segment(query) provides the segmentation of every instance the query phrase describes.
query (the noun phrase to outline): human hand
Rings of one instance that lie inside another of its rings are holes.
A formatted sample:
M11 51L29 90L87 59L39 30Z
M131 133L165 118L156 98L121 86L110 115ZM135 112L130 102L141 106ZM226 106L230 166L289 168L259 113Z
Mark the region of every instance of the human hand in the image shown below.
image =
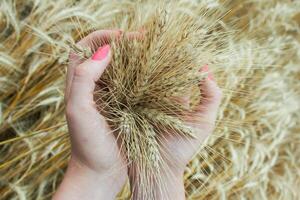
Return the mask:
M113 37L118 37L121 31L107 30L96 31L81 40L78 45L82 47L92 47L97 42L104 46L100 47L91 58L84 61L78 57L75 53L70 53L70 65L68 66L66 90L65 94L66 108L66 115L71 141L71 158L68 165L68 168L62 183L55 195L53 199L114 199L118 192L122 189L127 177L127 168L126 163L120 153L116 140L111 130L103 116L97 111L93 97L95 83L99 78L109 64L111 57L110 46L106 43Z
M193 137L179 135L175 133L167 132L164 136L160 138L162 151L164 158L166 164L172 172L177 172L175 171L183 172L186 166L196 152L207 137L213 132L215 125L217 114L218 109L221 102L222 93L216 82L215 82L212 74L209 70L208 65L206 65L200 69L202 73L207 73L208 75L201 83L199 87L201 95L201 100L199 104L192 108L192 111L187 113L183 116L183 120L187 126L192 127L194 131L196 138L191 138ZM188 106L190 105L189 97L182 98L181 96L180 100L183 105Z
M102 115L97 111L93 98L93 93L95 85L95 81L99 79L101 75L109 63L111 54L110 55L109 46L106 46L94 54L93 58L83 62L81 59L74 54L70 54L70 65L68 69L66 93L65 97L67 105L66 111L72 146L71 157L66 175L59 189L53 198L58 199L76 199L85 198L94 199L98 198L113 199L120 190L125 182L127 175L127 166L124 158L121 154L115 138L111 130ZM198 106L192 118L186 118L186 123L200 130L197 139L184 138L175 134L167 133L164 138L161 138L161 145L166 165L164 167L161 178L165 184L159 187L165 187L163 190L172 195L178 199L184 199L184 191L182 178L184 169L186 165L196 151L197 147L203 142L204 138L212 132L218 106L219 106L221 93L215 82L207 79L201 86L204 101ZM77 44L84 47L91 46L95 40L105 41L109 41L110 37L114 37L121 33L118 31L95 31ZM208 120L201 123L195 123L195 117ZM165 199L163 195L159 192L158 199ZM161 188L157 188L157 191L162 191Z
M165 199L180 200L185 199L185 194L183 182L183 175L186 166L198 150L200 146L204 141L212 132L214 129L217 113L221 100L222 93L216 82L213 80L213 76L207 65L202 67L201 71L208 74L207 78L201 82L200 86L201 96L201 102L190 112L185 114L183 121L189 126L196 130L196 138L186 137L171 131L167 131L159 136L159 140L160 148L160 152L163 162L160 168L160 173L158 179L160 180L156 180L156 188L152 188L155 192L156 199ZM139 199L139 197L145 195L140 191L138 179L134 168L129 175L130 181L136 186L132 186L135 190L133 195L135 199ZM180 97L176 99L183 105L188 106L190 105L189 98L184 98ZM139 192L139 194L135 194L135 192Z

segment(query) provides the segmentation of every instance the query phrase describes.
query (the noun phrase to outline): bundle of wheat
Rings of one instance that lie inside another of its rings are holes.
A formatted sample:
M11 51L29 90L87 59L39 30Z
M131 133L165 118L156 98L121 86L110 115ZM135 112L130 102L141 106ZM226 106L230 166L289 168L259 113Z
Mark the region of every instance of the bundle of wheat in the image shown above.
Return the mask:
M77 1L67 0L47 1L30 0L26 1L17 0L0 2L0 75L0 155L0 194L3 199L39 199L50 198L62 178L68 160L70 147L64 115L63 88L70 41L76 41L93 30L119 28L128 31L144 28L146 33L141 41L123 39L113 44L113 61L109 69L98 83L106 85L109 90L100 89L95 92L99 102L105 102L99 109L115 127L125 134L128 130L144 130L140 133L150 133L148 139L139 144L130 138L124 138L126 150L130 159L140 159L141 152L135 151L141 147L153 151L143 154L151 158L150 166L157 166L159 159L156 149L156 135L161 134L153 125L159 123L165 127L176 129L175 125L180 125L180 114L184 109L170 98L178 92L194 86L206 75L196 71L205 64L209 64L223 93L223 100L218 117L216 129L186 168L185 179L186 197L192 199L296 199L300 196L297 186L300 182L299 143L299 81L300 76L299 45L299 13L300 3L291 1L228 1L206 0L201 2L180 0L159 6L147 1L136 2L130 1ZM179 133L186 137L192 134L188 127L179 126ZM120 199L129 198L129 191L127 186L119 195ZM195 100L199 100L200 94L195 94ZM121 102L124 106L118 107L117 102ZM130 136L139 137L137 132ZM178 53L184 53L184 59ZM126 63L126 68L120 68Z

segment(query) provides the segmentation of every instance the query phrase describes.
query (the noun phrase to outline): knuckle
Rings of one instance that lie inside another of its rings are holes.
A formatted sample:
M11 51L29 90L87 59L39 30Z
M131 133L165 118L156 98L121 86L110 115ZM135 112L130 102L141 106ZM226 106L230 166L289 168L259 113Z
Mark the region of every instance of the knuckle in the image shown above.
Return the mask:
M72 50L71 50L69 54L69 59L70 61L74 61L74 60L78 59L78 57L76 53Z
M78 113L90 113L91 107L89 103L80 103L80 104L76 106L76 111L77 109Z
M88 73L89 73L87 68L86 67L82 65L79 65L75 67L74 72L74 76L79 76L79 77L88 75Z
M74 104L69 101L68 103L67 101L65 112L66 112L66 116L69 118L70 117L74 117L72 116L76 115L75 109L73 108L75 108Z
M77 117L81 118L82 114L89 113L90 113L92 106L91 104L87 103L74 104L73 102L69 101L66 106L66 114L67 118L72 119L76 118Z

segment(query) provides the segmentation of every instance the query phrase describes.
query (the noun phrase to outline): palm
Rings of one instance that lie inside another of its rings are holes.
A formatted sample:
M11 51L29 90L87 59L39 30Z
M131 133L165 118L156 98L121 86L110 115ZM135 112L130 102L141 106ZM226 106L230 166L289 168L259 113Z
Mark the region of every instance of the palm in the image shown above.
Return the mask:
M161 144L161 152L164 162L168 165L164 167L167 167L173 169L182 171L193 156L198 150L200 146L204 141L213 131L217 114L217 110L219 106L221 98L221 91L214 82L206 79L202 86L203 99L194 112L184 119L186 125L190 126L195 130L196 138L192 138L187 136L183 136L173 132L168 132L160 138Z
M119 149L115 138L111 132L112 132L108 125L102 116L98 112L96 109L89 109L79 111L77 107L77 112L80 112L80 115L67 115L72 117L68 117L69 130L72 132L71 136L72 146L72 150L73 154L78 160L94 170L100 171L104 169L112 171L118 170L116 171L124 170L125 174L126 166L124 161L119 153Z

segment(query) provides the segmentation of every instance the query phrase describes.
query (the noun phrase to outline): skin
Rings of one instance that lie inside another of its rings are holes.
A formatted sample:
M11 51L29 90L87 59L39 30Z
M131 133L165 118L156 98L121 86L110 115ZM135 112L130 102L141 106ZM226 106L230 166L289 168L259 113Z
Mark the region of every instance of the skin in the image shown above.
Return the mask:
M111 60L111 52L102 61L97 61L90 59L84 61L79 59L75 54L70 53L70 64L68 67L66 89L65 93L66 111L66 115L71 141L71 157L69 161L67 170L63 180L53 198L55 200L68 199L72 200L83 199L114 199L125 183L128 177L132 186L133 195L133 199L141 199L136 192L139 187L139 182L137 179L137 169L131 165L127 165L124 157L120 154L120 150L115 137L111 134L111 130L103 116L97 111L93 97L93 93L95 86L95 81L99 79ZM197 139L186 138L167 132L164 137L160 138L160 142L163 159L163 169L161 173L161 184L157 183L154 187L156 192L156 199L164 199L180 200L185 199L185 195L183 181L183 173L186 166L206 137L212 133L221 99L221 90L213 80L210 72L206 70L209 74L208 78L203 81L200 88L204 100L184 119L187 124L193 126L197 129ZM91 33L77 44L85 47L95 45L94 41L100 41L100 45L107 44L112 37L117 37L122 33L118 30L102 30ZM129 33L127 37L140 37L140 33ZM188 104L188 99L179 99L184 103Z

